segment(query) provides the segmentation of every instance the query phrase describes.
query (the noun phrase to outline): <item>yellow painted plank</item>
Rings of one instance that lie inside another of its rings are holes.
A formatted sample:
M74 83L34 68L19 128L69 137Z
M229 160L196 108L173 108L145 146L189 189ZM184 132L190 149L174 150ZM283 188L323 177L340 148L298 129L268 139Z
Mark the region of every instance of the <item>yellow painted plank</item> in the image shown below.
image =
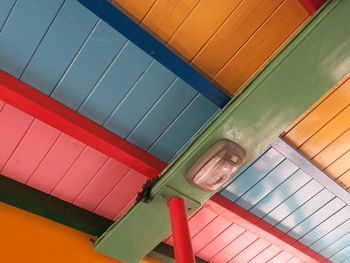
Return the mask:
M298 149L307 157L311 159L317 154L325 148L333 141L343 134L349 127L350 113L350 106L348 106L328 123L302 145Z
M119 8L121 7L125 10L131 15L138 21L141 21L150 9L156 0L114 0L113 3L114 4Z
M152 8L143 20L142 25L149 29L161 39L166 43L183 22L195 7L199 0L157 0Z
M220 85L231 94L235 93L267 59L269 59L276 51L300 26L309 16L303 7L299 4L298 0L286 0L261 27L246 43L231 59L221 71L217 75L213 80Z
M326 170L325 168L325 172L333 178L337 179L339 177L349 170L350 166L350 151L349 151L346 153L329 166Z
M285 135L286 140L292 144L296 147L298 147L302 144L321 128L323 126L341 111L345 107L350 104L350 83L349 76L347 76L346 81L342 83L342 85L337 87L337 89L325 100L315 108L306 116L291 130Z
M334 141L332 142L325 148L312 159L312 163L313 161L320 169L324 169L334 162L340 157L348 151L350 150L350 129L349 129ZM350 167L350 162L349 164L349 169Z
M277 7L281 4L283 0L267 0L263 1L251 0L244 0L237 8L218 31L214 35L206 45L193 60L193 64L212 78L217 74L230 59L269 17Z
M186 59L191 60L195 56L208 40L220 26L229 16L235 8L239 5L242 0L220 0L220 3L214 0L202 0L170 40L168 44Z

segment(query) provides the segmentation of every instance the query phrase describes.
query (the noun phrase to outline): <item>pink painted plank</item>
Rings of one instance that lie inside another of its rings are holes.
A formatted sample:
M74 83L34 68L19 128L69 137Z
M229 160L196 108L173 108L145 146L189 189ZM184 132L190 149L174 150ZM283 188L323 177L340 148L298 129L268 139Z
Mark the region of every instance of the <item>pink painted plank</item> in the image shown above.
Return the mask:
M202 207L189 221L189 227L191 238L192 238L198 233L215 218L217 217L217 215L209 209ZM167 241L168 245L173 245L173 240L172 235Z
M69 136L62 134L58 139L46 156L42 161L33 174L30 178L27 184L30 186L47 193L50 193L74 162L86 146L82 143L76 140Z
M90 211L94 211L97 207L109 193L120 181L126 174L130 169L126 166L110 158L108 160L98 172L94 178L93 178L72 203L76 205Z
M5 166L10 157L25 134L27 130L31 124L33 120L33 118L26 114L18 110L13 107L6 104L0 114L0 144L1 148L0 155L0 171Z
M284 251L283 251L277 255L270 260L266 262L270 263L284 263L286 262L293 257L293 256L288 253Z
M274 257L275 256L279 254L282 250L278 247L274 245L271 245L256 256L248 262L251 263L263 263L268 261Z
M128 209L132 206L136 199L137 195L135 195L119 212L113 220L113 221L117 221Z
M245 230L241 227L235 224L233 224L229 227L200 251L196 254L196 255L205 260L208 261L216 255L223 249L242 234Z
M195 254L205 247L207 245L213 240L223 231L232 224L231 223L231 222L227 220L222 217L218 216L193 237L192 240L193 251Z
M20 143L11 157L3 169L2 174L13 179L22 183L26 183L28 179L53 145L57 139L61 132L54 128L38 120L34 120L33 124L30 127Z
M125 206L142 188L142 186L148 178L133 170L131 170L113 189L107 196L98 206L93 212L113 220L116 216Z
M1 112L5 104L4 102L0 100L0 112Z
M87 146L78 158L70 168L64 176L56 186L51 193L52 195L61 199L67 202L73 203L73 201L96 174L102 167L107 160L109 160L107 156Z
M253 243L233 258L229 263L236 263L247 262L253 258L266 248L271 245L269 242L261 238L259 238Z
M236 239L227 246L214 257L209 261L212 263L217 263L228 262L234 257L246 248L257 239L258 239L258 236L250 232L246 231Z
M298 258L294 257L292 258L285 263L302 263L302 261Z

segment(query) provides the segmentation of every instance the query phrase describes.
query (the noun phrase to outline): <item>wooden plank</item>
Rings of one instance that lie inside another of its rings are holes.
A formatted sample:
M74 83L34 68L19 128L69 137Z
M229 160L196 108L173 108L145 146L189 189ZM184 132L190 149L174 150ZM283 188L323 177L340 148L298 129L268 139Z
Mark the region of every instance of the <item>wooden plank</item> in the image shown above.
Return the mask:
M294 146L298 148L304 143L313 135L325 125L332 119L350 103L350 84L349 75L347 75L342 81L332 88L331 93L326 94L316 102L311 111L306 115L287 133L283 137Z
M20 182L26 183L35 170L61 134L61 132L54 128L38 120L34 120L33 124L28 130L12 155L1 172L8 177ZM6 139L10 139L9 137Z
M268 0L264 1L248 0L244 0L235 10L225 22L193 60L193 64L204 72L211 78L214 78L216 75L237 52L251 37L280 4L284 0ZM227 90L229 90L227 86L223 86Z
M279 254L281 251L281 249L277 246L272 245L270 246L264 250L259 254L249 261L249 263L258 263L267 262L275 256Z
M26 67L32 56L39 44L46 31L59 11L64 0L53 1L47 2L49 1L41 0L32 2L24 0L17 0L6 23L3 28L0 20L0 31L1 29L0 41L0 68L19 78ZM8 0L4 1L1 1L0 12L9 12L11 9L5 6L10 4ZM4 22L4 17L10 14L0 14L0 19Z
M350 168L350 150L347 152L325 169L325 172L332 177L332 178L337 179L342 175L347 172Z
M191 61L194 57L218 29L232 13L243 0L221 0L219 5L215 1L207 0L201 0L193 11L186 19L169 41L167 44L173 48L187 60ZM205 22L205 26L203 26L203 22Z
M136 20L137 21L142 21L142 20L147 13L149 11L156 0L145 0L139 1L121 0L113 0L112 3L116 5L116 6L120 8L121 7L130 13Z
M2 31L3 27L9 16L16 2L16 0L4 0L0 2L0 32Z
M350 170L349 170L343 174L338 178L337 177L337 182L343 186L343 187L348 189L349 192L350 184Z
M300 5L297 0L286 0L263 25L230 60L220 72L214 77L214 81L223 87L229 94L234 94L263 63L287 40L289 36L295 32L304 21L308 18L308 14Z
M252 244L242 251L237 255L229 261L229 263L240 262L248 262L252 259L262 251L266 249L267 247L271 245L270 243L265 240L261 238L258 238L257 240L252 243Z
M280 253L271 259L272 260L266 261L269 263L282 263L286 262L293 257L293 256L284 251Z
M157 0L152 8L144 18L142 22L143 26L150 30L159 37L162 41L167 42L174 33L188 16L191 12L196 6L199 0L183 0L171 1Z

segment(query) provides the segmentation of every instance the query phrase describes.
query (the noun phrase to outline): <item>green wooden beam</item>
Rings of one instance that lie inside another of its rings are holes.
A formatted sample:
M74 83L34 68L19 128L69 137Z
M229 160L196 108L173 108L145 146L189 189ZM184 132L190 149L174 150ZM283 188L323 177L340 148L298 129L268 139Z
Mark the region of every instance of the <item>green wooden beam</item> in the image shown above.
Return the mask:
M44 217L57 222L89 234L96 236L99 236L114 222L110 220L95 214L52 196L23 184L1 175L0 176L0 201L16 207Z
M169 216L166 202L173 195L185 198L192 212L212 195L201 191L187 183L185 176L187 172L198 158L208 150L213 144L222 139L230 139L241 145L247 151L247 161L250 161L262 151L328 90L344 77L350 70L350 37L348 33L349 25L350 1L344 0L333 0L324 6L313 18L257 76L247 85L245 90L237 97L233 99L230 103L199 137L193 142L189 148L169 166L151 192L153 200L150 204L142 203L136 204L97 241L95 249L102 253L128 263L136 263L162 241L170 232Z

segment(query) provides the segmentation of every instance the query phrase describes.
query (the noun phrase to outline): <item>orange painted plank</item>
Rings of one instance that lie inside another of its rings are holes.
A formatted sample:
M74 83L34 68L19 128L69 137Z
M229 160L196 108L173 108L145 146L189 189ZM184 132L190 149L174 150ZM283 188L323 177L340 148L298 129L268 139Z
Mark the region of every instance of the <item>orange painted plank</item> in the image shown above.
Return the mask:
M143 20L142 25L149 29L158 36L166 43L175 32L197 4L199 0L179 0L175 1L163 0L158 0L154 5L150 11Z
M226 90L230 93L233 94L249 79L252 74L258 70L261 65L275 53L277 48L281 46L300 26L309 16L305 9L301 6L297 0L286 0L266 22L236 54L231 59L221 71L217 75L214 80Z
M350 105L340 113L322 128L308 140L304 144L299 147L299 150L307 157L311 159L333 141L343 134L349 127L350 111Z
M348 130L335 140L332 142L325 148L312 159L312 163L313 161L320 169L324 169L334 162L335 161L341 156L345 153L350 150L350 129L348 129Z
M212 38L193 61L193 64L207 74L212 79L223 67L230 59L243 45L265 21L279 5L283 0L267 0L263 1L249 0L245 0L237 8L230 17Z
M141 21L150 9L156 0L135 0L129 1L131 0L114 0L113 2L118 8L122 7L122 9L124 9L136 19L134 20Z
M339 177L336 181L340 184L345 188L349 190L350 188L350 168L349 170Z
M329 166L326 170L325 168L325 172L333 178L336 179L346 172L350 167L350 151L349 151L346 153Z
M333 93L329 95L325 100L316 107L306 116L291 130L284 136L287 141L296 147L298 147L301 145L323 126L333 118L350 103L350 83L349 76L347 76L346 81L341 83L341 85L336 87Z
M200 50L215 32L237 7L243 0L221 0L219 5L217 1L209 0L202 0L169 41L169 45L177 51L182 56L188 60L191 60Z

